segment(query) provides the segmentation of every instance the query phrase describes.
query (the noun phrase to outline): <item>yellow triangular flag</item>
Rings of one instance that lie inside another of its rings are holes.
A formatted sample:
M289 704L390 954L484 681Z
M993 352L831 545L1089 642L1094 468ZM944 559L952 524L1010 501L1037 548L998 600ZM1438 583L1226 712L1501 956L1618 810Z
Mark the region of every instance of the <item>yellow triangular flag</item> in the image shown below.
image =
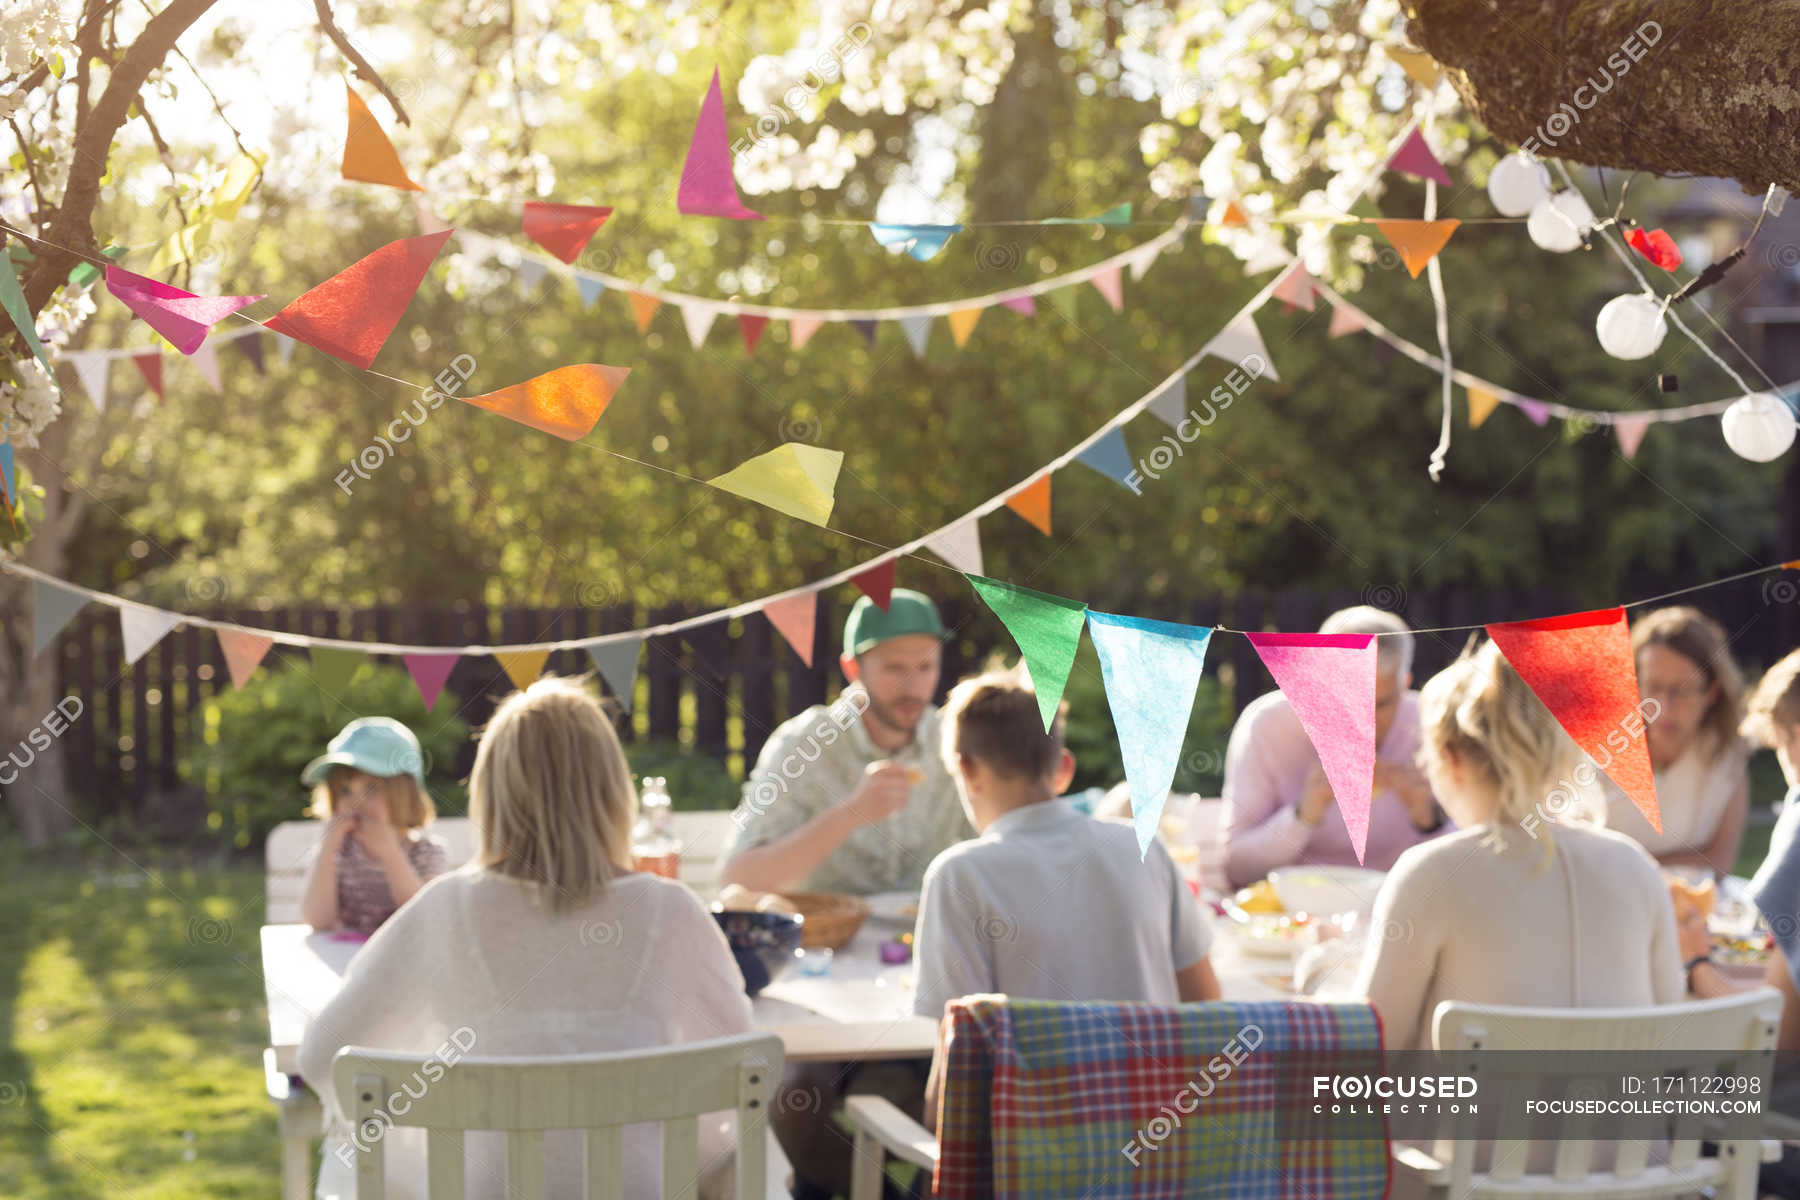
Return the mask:
M765 505L797 518L821 525L827 525L833 507L835 483L843 460L843 452L791 442L745 462L722 475L707 481L710 485Z
M501 664L505 672L516 688L522 691L529 687L538 677L549 654L548 649L511 652L494 652L492 656Z
M1421 51L1391 47L1386 47L1388 56L1396 62L1411 79L1429 89L1437 84L1443 73L1443 68L1435 59Z
M346 80L348 103L348 123L341 167L343 179L368 182L414 191L424 190L408 176L388 136L372 113Z
M953 335L955 345L959 348L963 347L980 318L983 310L978 307L953 311L948 315L947 320Z
M1431 220L1405 219L1389 219L1372 222L1398 251L1411 276L1416 279L1429 262L1444 246L1461 223L1454 219Z
M637 328L640 333L646 331L651 319L661 302L658 298L640 293L632 292L628 294L628 299L634 312Z
M1469 417L1471 428L1479 428L1500 402L1499 397L1487 389L1471 386L1467 388Z

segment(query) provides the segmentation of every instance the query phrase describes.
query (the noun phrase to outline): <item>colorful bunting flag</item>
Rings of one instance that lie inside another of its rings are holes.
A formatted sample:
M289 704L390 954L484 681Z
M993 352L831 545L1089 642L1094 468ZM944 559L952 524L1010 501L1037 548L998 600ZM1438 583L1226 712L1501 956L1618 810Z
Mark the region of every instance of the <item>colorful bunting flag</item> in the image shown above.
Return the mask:
M1051 476L1047 472L1006 498L1006 505L1046 535L1051 534Z
M1315 306L1313 281L1303 262L1296 260L1270 294L1284 303L1290 312L1297 307L1311 313Z
M231 339L232 343L248 359L259 376L266 374L262 334L253 332L247 336L241 336Z
M572 264L614 210L610 207L527 201L522 206L522 231L525 236L554 255L565 264Z
M14 506L16 493L16 473L15 450L11 442L0 442L0 498L4 499L9 509Z
M1471 428L1479 428L1492 413L1500 402L1499 396L1488 389L1476 386L1466 388L1468 397L1469 420Z
M856 319L849 322L864 339L866 344L872 347L876 338L878 321L871 319Z
M1246 633L1300 721L1321 761L1359 864L1364 861L1372 799L1376 743L1375 705L1377 650L1374 634Z
M1031 678L1046 733L1051 728L1074 661L1087 608L1080 602L976 575L967 576L984 602L995 612L1018 645Z
M1633 459L1651 422L1646 417L1622 417L1614 422L1614 428L1623 456L1628 460Z
M1178 376L1162 388L1150 402L1148 410L1173 428L1179 429L1180 424L1190 413L1186 392L1186 373Z
M247 630L220 628L216 633L235 690L241 690L254 671L273 646L273 638Z
M982 314L983 308L975 307L952 311L947 318L955 344L959 349L964 346Z
M1448 187L1451 181L1447 173L1426 142L1420 129L1415 128L1388 162L1388 168Z
M537 679L548 656L549 650L494 651L491 656L499 662L507 676L517 690L524 691Z
M843 452L790 441L743 463L724 474L707 481L711 486L760 503L796 518L827 526L833 505L835 484L843 459Z
M1537 400L1526 397L1513 397L1515 404L1535 425L1542 427L1547 424L1550 415L1547 405Z
M1090 279L1091 284L1100 292L1115 312L1122 311L1123 305L1121 267L1115 264L1096 273Z
M1128 261L1131 278L1135 281L1141 281L1162 251L1163 247L1153 242L1132 253Z
M924 358L926 354L931 330L932 318L929 314L916 314L898 318L898 322L915 357Z
M329 719L343 703L341 697L347 691L349 683L365 661L365 652L359 649L313 645L308 648L314 682L320 690L325 713Z
M0 251L0 303L30 349L54 382L54 372L38 337L33 318L19 282L10 255Z
M577 441L589 434L619 388L630 373L630 369L591 363L562 366L522 383L472 397L457 397L467 403L568 441Z
M127 603L119 606L119 615L124 657L127 664L135 664L159 641L183 619L180 614Z
M1624 609L1617 607L1531 621L1487 625L1486 630L1506 659L1582 751L1629 796L1656 831L1661 832L1659 807L1646 739L1637 676Z
M1142 857L1159 832L1161 815L1173 781L1202 671L1212 629L1088 610L1088 628L1100 660L1104 687L1118 738L1131 799L1132 816Z
M625 711L629 712L633 709L636 671L641 649L646 639L646 634L600 643L589 644L586 648L590 658L606 683Z
M290 363L297 343L294 339L283 335L276 335L275 342L279 358L284 366Z
M138 369L149 387L160 400L165 398L162 363L160 352L152 352L130 356L131 360Z
M449 676L461 657L456 654L411 653L402 655L403 661L420 695L425 710L429 712L435 705Z
M925 546L953 567L967 574L978 575L982 572L983 559L979 536L978 519L970 517L949 527L925 541Z
M1348 304L1341 303L1334 306L1327 334L1334 339L1348 333L1361 331L1367 327L1360 312Z
M204 341L212 325L240 309L263 298L263 294L225 297L203 297L111 265L105 269L105 282L108 291L165 338L183 355L193 355Z
M107 405L110 357L100 352L83 352L68 356L84 389L100 412L104 412Z
M299 296L264 324L267 329L299 340L367 371L406 310L430 266L451 233L447 231L398 240L384 246Z
M1394 47L1386 47L1388 56L1396 62L1409 77L1422 86L1428 88L1434 87L1442 75L1442 66L1424 52Z
M1029 317L1034 317L1036 313L1036 305L1033 295L1023 295L1002 300L1001 305Z
M87 603L87 596L62 585L40 579L34 579L34 656L46 649L56 636Z
M1221 358L1255 374L1278 382L1279 377L1251 313L1245 312L1239 316L1204 347L1203 354Z
M796 350L801 349L822 326L825 322L825 318L813 316L797 316L789 319L789 345Z
M642 293L632 292L626 295L632 308L637 329L641 333L646 331L654 314L662 302L659 298Z
M692 347L696 350L700 349L719 310L714 305L693 301L685 301L678 304L684 325Z
M1096 216L1083 218L1069 218L1063 217L1042 219L1039 223L1045 225L1064 225L1097 224L1109 226L1129 225L1132 214L1132 204L1128 202L1116 206Z
M532 258L521 259L516 271L519 283L521 295L527 298L531 297L548 272L547 265Z
M584 274L578 274L574 277L583 310L591 310L608 287L604 280Z
M813 665L817 609L817 595L813 591L771 601L762 607L763 614L809 668Z
M883 246L902 250L917 261L925 262L936 256L942 250L953 235L962 231L961 224L944 225L924 224L893 224L871 223L868 228L876 241Z
M762 220L761 214L748 209L741 202L733 176L719 71L716 67L699 113L678 188L678 212L690 215L704 215L743 220Z
M895 581L896 559L889 558L863 572L851 576L850 581L879 608L884 612L888 610Z
M1639 228L1633 228L1626 235L1627 243L1642 256L1665 271L1673 271L1680 267L1683 261L1683 256L1679 248L1667 232L1660 228L1649 231Z
M1244 272L1245 276L1252 276L1287 266L1291 260L1290 255L1279 239L1271 237L1261 243L1245 263Z
M1444 246L1461 223L1454 219L1427 220L1409 219L1385 219L1372 222L1395 248L1412 277L1416 279L1430 261Z
M215 393L222 391L222 383L216 350L211 342L203 342L195 351L191 357L191 363L207 382Z
M1129 447L1121 429L1113 426L1100 439L1077 455L1077 460L1092 469L1123 486L1134 466Z
M102 277L102 268L91 262L83 261L71 270L68 281L71 286L79 290L87 289ZM129 251L126 246L111 245L100 251L103 257L110 260L116 260L123 257Z
M1049 293L1049 298L1053 306L1065 319L1072 323L1076 321L1078 309L1078 291L1076 287L1063 287Z
M747 355L752 356L769 321L768 317L760 315L739 314L737 319Z
M1223 200L1215 209L1217 215L1217 224L1227 227L1248 225L1248 219L1243 209L1234 200Z
M348 101L348 123L341 167L342 177L349 180L369 182L412 191L423 191L421 187L408 177L388 136L367 106L346 80L346 90Z

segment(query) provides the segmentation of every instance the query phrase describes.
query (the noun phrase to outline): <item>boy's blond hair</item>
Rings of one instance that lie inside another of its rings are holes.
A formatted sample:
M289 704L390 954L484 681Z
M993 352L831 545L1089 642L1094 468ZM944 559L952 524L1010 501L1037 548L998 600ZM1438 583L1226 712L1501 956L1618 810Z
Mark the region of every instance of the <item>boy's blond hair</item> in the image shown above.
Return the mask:
M470 779L470 816L477 832L476 862L501 874L536 884L554 912L579 907L601 891L608 880L633 869L630 840L639 805L623 749L599 699L582 680L547 675L503 701L483 731Z
M1054 772L1064 749L1063 732L1067 703L1060 703L1050 731L1045 732L1035 690L1022 668L1001 669L991 666L981 674L961 681L951 691L942 710L942 756L954 775L959 756L975 760L997 775L1008 778L1042 778Z
M1784 740L1780 731L1800 724L1800 650L1794 650L1777 662L1762 676L1749 698L1741 729L1744 736L1763 746L1774 747Z
M369 776L380 782L388 807L391 821L396 827L408 830L422 829L435 819L435 807L429 795L412 775L403 774L392 776ZM337 765L331 767L325 779L314 787L307 815L328 821L335 813L332 787L353 776L366 773L349 766Z

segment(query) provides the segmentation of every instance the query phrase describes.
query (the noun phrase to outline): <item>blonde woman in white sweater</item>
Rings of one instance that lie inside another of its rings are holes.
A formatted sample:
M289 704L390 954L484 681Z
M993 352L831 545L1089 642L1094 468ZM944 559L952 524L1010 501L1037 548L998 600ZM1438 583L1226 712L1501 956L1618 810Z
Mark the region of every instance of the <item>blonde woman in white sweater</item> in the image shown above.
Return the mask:
M431 881L379 929L352 961L342 990L314 1021L300 1050L301 1071L325 1100L328 1129L317 1193L321 1200L350 1194L354 1157L329 1083L331 1058L346 1045L430 1054L453 1037L469 1056L557 1055L648 1048L748 1032L752 1019L740 972L714 919L683 884L632 870L629 840L638 805L622 748L597 698L575 680L548 677L503 701L483 734L470 780L470 810L479 848L471 865ZM390 1196L423 1194L424 1131L397 1129L385 1141ZM624 1195L658 1195L660 1145L654 1126L626 1131ZM472 1134L468 1140L468 1196L504 1196L504 1143L497 1134ZM580 1135L553 1133L546 1138L546 1171L552 1197L581 1194ZM718 1190L729 1178L731 1136L727 1116L701 1122L702 1195Z
M1550 1007L1647 1006L1686 998L1673 907L1656 862L1638 843L1621 833L1544 819L1539 809L1561 780L1571 779L1579 751L1490 641L1430 680L1421 691L1422 767L1458 831L1404 851L1385 881L1376 901L1355 993L1369 998L1382 1018L1386 1046L1393 1050L1430 1049L1434 1011L1441 1000Z

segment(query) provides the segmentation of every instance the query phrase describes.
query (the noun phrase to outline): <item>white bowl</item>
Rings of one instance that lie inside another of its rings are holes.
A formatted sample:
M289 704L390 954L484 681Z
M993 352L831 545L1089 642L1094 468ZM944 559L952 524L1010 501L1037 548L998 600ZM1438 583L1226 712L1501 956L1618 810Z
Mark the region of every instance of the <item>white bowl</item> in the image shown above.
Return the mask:
M1278 869L1270 873L1269 880L1284 908L1290 913L1304 912L1317 916L1325 916L1348 911L1370 911L1384 878L1384 873L1366 868L1328 866L1298 866Z

